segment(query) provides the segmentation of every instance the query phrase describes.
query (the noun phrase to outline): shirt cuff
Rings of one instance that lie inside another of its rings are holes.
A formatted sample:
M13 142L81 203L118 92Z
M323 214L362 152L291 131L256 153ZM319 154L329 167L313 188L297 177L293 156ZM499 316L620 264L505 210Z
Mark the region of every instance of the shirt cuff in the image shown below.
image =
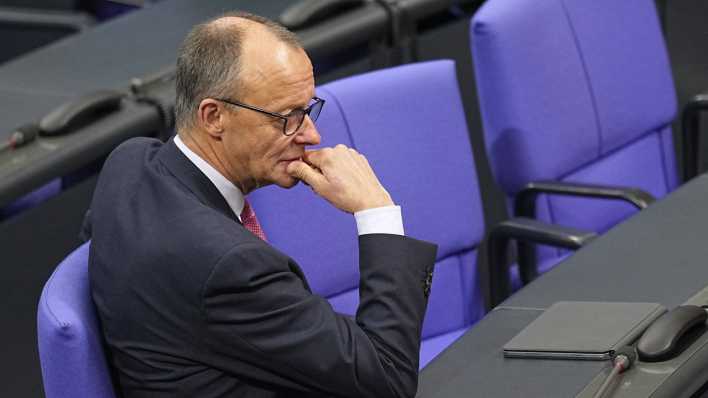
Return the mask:
M357 224L358 235L373 234L387 234L404 235L404 231L400 206L394 205L364 210L353 213Z

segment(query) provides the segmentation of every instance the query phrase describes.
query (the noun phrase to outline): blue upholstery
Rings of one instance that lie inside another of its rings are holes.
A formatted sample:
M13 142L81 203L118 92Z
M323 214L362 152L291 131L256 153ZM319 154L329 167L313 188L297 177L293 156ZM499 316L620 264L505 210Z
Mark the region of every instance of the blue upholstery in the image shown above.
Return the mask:
M44 287L38 307L38 334L39 352L46 398L90 397L95 398L115 398L109 370L103 348L99 325L90 293L88 278L88 260L89 244L85 243L68 256L56 269Z
M502 190L511 198L528 182L542 180L590 183L640 188L660 199L677 186L677 175L670 126L676 112L676 100L667 53L652 0L547 0L488 0L472 19L471 36L476 78L487 152L494 175ZM541 195L537 203L538 218L553 223L599 232L604 232L633 213L635 208L625 202ZM560 251L542 250L539 255L542 259L559 255Z
M317 124L326 147L342 143L354 147L366 156L385 187L402 207L406 234L416 238L429 240L439 245L438 257L424 325L421 353L421 368L484 315L483 301L476 277L477 248L483 236L484 223L473 158L453 61L437 61L403 66L348 78L319 87L317 92L327 103ZM358 302L358 262L355 238L356 230L352 217L334 209L302 185L288 191L266 188L254 192L249 199L255 209L271 243L291 255L302 265L314 291L328 298L336 311L354 315Z

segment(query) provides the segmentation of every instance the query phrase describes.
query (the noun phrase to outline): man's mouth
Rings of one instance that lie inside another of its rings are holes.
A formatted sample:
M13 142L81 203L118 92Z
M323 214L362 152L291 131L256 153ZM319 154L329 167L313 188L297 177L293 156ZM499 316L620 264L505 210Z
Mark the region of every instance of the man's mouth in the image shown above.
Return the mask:
M292 158L280 160L280 162L292 162L297 160L301 160L303 158L299 157L294 157L296 158Z

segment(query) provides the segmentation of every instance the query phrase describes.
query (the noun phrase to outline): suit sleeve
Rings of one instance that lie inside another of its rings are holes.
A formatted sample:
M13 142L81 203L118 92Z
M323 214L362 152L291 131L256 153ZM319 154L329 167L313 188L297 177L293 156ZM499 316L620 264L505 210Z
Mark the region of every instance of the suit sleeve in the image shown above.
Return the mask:
M299 391L314 395L346 397L414 397L417 388L418 360L422 320L427 303L427 292L424 286L432 270L436 252L436 245L406 237L383 234L359 236L360 264L360 303L355 319L335 312L326 300L310 292L299 277L291 269L291 260L281 254L258 243L250 243L233 248L215 266L203 289L202 304L206 328L205 338L210 365L254 386L280 391Z

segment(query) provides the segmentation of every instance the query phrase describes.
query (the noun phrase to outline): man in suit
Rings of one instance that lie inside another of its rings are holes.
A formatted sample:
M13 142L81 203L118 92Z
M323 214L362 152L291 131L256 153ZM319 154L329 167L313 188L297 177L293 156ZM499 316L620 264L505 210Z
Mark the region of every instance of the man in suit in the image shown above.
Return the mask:
M436 246L404 236L400 212L362 155L344 146L307 151L306 147L321 142L313 122L324 103L315 97L312 64L292 33L261 17L240 13L223 16L195 27L185 40L177 61L177 136L165 144L149 138L133 139L116 148L104 166L93 198L91 218L90 282L119 391L123 397L414 397L416 390L420 337ZM355 215L359 232L361 302L355 318L335 313L326 300L312 293L302 272L294 261L268 244L244 195L264 185L293 186L301 180L334 206Z

